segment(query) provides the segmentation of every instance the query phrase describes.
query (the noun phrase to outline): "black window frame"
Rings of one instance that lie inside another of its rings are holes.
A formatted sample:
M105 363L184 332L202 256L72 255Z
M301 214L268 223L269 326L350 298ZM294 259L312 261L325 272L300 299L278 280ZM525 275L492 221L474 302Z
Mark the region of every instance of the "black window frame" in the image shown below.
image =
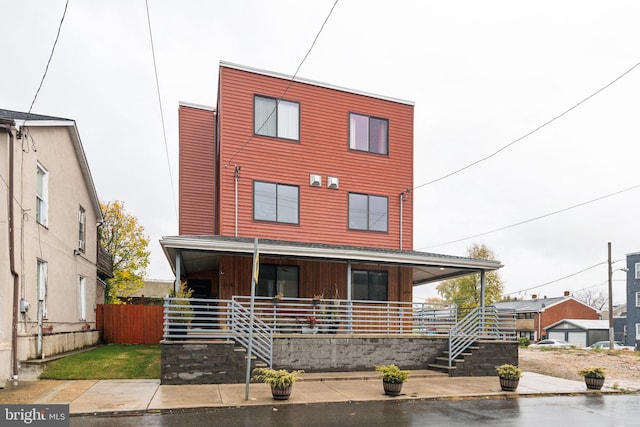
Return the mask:
M369 194L353 192L349 192L347 196L348 198L348 229L351 230L364 231L371 232L384 233L388 233L389 227L389 197L380 195ZM359 228L351 226L352 220L352 205L351 207L352 202L351 197L353 196L363 196L367 198L367 205L366 212L367 224L366 228ZM373 197L383 199L385 199L386 203L385 223L386 225L384 230L372 229L372 225L370 222L371 218L370 217L371 210L370 212L371 198Z
M348 121L348 144L349 150L353 151L369 153L378 155L383 156L389 156L390 147L389 140L389 135L390 123L389 119L365 114L354 112L349 112ZM356 146L352 147L351 132L351 116L358 116L367 119L368 123L368 133L367 150L356 148ZM382 121L386 123L386 139L385 144L386 152L373 151L371 147L372 145L371 135L372 125L372 120Z
M389 297L388 290L389 292L388 270L375 270L353 269L351 273L352 285L352 300L375 301L389 301ZM366 290L366 296L362 297L362 289L360 289L361 285L356 279L356 275L362 275L366 274L367 283L364 287ZM375 286L381 286L384 285L384 298L380 299L381 292L375 290ZM382 284L376 282L383 279L384 277L384 283Z
M300 289L300 268L296 265L284 265L278 264L260 263L258 281L256 284L256 296L265 297L275 297L280 291L277 286L279 273L283 274L290 272L287 270L296 270L296 291L294 296L291 293L283 292L284 297L298 298ZM264 282L270 278L274 279L274 285L271 289L268 284Z
M254 94L253 105L253 135L292 141L300 142L300 133L301 129L300 124L301 112L301 106L300 102L288 99L278 98L258 94ZM282 101L298 105L298 121L297 138L291 138L279 135L278 122L279 106ZM268 121L263 122L256 130L256 99L260 98L276 102L274 111L267 116L267 120L273 115L275 115L275 135L259 132Z
M300 186L296 185L267 181L254 180L252 193L253 203L253 220L274 223L282 224L299 225L300 221ZM274 185L276 190L275 199L275 220L261 218L257 218L256 215L258 205L256 202L256 184L263 184ZM294 222L279 220L278 215L278 187L284 187L295 188L297 192L296 221Z

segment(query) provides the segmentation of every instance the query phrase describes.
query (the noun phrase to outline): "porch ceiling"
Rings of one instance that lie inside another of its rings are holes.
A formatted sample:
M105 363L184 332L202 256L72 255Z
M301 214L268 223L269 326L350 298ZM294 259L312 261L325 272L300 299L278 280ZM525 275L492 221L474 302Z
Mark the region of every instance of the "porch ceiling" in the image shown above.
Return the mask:
M261 256L324 261L378 265L388 265L413 267L413 284L417 285L444 280L477 272L497 270L503 266L499 261L486 260L411 251L324 244L269 240L258 240L259 252ZM217 267L220 256L230 254L252 256L254 249L254 238L214 236L165 236L159 241L174 273L176 269L176 252L181 252L181 271L191 274Z

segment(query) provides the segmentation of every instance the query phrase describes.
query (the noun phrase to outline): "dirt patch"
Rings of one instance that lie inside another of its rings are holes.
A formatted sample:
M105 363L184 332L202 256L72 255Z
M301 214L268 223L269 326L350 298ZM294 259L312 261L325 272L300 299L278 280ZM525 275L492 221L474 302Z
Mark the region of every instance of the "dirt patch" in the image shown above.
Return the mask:
M640 352L628 351L598 351L579 349L553 349L553 350L521 348L519 352L519 367L527 371L574 380L583 379L576 373L579 369L589 366L598 366L603 368L608 381L629 381L640 382Z

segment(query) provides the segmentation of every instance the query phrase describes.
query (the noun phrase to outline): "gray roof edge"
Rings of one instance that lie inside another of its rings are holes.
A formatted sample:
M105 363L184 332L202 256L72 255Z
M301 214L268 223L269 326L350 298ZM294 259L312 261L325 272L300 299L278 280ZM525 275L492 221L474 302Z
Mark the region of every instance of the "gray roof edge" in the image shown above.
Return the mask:
M277 72L247 66L220 60L220 66L263 75L288 80L292 80L296 82L317 86L368 97L407 105L414 106L415 102L387 96L351 89L309 79L301 78L297 76L296 77Z
M185 101L180 101L178 102L179 106L184 106L199 109L211 111L216 111L216 108L212 106L209 106L201 104L193 103Z
M408 266L416 264L429 264L480 270L496 270L504 266L498 261L477 259L416 252L374 248L294 242L262 240L258 239L260 253L272 255L291 255L341 260L364 261L374 261L384 263L404 264ZM166 255L168 248L192 250L210 250L214 249L240 253L253 252L254 239L250 238L219 236L165 236L159 241Z

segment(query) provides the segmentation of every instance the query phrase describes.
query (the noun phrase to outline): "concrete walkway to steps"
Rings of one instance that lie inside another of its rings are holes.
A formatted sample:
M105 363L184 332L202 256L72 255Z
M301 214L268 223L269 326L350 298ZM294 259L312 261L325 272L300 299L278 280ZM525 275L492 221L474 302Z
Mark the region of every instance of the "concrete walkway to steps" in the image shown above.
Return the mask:
M493 398L594 393L620 393L620 389L607 384L601 391L587 390L583 381L572 381L529 372L524 373L516 392L501 392L497 376L485 377L451 377L430 371L412 371L408 381L404 383L401 396L391 397L384 395L381 381L377 372L319 373L303 374L303 379L295 383L290 401L273 401L269 385L251 383L249 390L249 400L245 400L245 384L171 385L160 385L160 380L85 380L63 381L46 380L22 381L16 386L9 384L0 393L0 403L45 404L70 404L70 414L108 414L138 412L158 412L174 410L255 405L276 405L399 399L453 399L486 397ZM636 390L640 390L640 384L635 384Z

